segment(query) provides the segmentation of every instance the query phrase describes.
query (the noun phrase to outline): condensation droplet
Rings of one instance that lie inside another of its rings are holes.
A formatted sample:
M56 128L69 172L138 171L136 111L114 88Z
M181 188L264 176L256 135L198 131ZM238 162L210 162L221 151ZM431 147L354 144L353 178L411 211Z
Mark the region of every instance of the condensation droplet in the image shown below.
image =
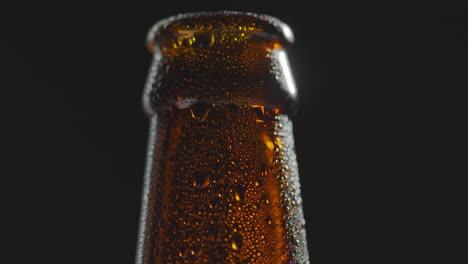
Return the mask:
M209 46L212 46L215 42L216 40L214 34L211 34L210 39Z
M265 111L264 106L260 105L252 105L253 109L257 116L256 122L263 123L265 120Z
M261 164L260 167L261 175L263 176L267 176L268 174L268 166L265 164Z
M238 106L234 104L230 103L231 104L227 104L226 109L227 109L226 113L226 117L230 120L232 120L236 114L236 113L239 109L239 106ZM226 93L228 93L227 90Z
M210 173L201 171L199 171L195 173L194 187L196 187L202 189L206 188L210 183Z
M242 245L242 238L240 234L236 234L233 236L233 240L231 241L231 245L232 249L236 251L240 250L240 249Z
M246 190L247 189L241 186L237 186L235 189L235 194L234 196L236 201L240 201L239 202L244 199Z
M265 143L267 147L269 150L273 150L274 149L274 145L273 142L268 140L269 141L265 141Z
M274 144L268 135L264 134L263 133L262 137L266 147L267 147L270 151L274 149Z
M220 232L220 227L215 224L215 225L209 227L208 232L208 240L213 241L214 241L218 240Z
M266 221L268 225L271 225L272 223L272 221L270 217L268 217Z
M237 245L233 240L231 245L233 249L237 251L238 250L238 246Z
M197 144L201 144L204 143L206 136L202 134L197 134L199 135L194 135L193 137L193 141L197 143Z
M191 115L192 117L201 122L205 121L208 117L208 115L211 110L212 109L210 104L204 103L197 103L193 105L192 105L190 109Z

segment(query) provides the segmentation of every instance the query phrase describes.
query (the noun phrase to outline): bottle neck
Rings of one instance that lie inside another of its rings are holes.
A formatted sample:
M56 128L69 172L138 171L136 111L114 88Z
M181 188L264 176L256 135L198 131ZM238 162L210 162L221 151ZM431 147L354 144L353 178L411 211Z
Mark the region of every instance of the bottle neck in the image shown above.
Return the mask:
M252 107L229 104L221 106L209 106L202 104L196 104L189 108L171 107L152 117L152 121L157 123L151 163L151 172L148 182L148 199L145 237L150 238L145 241L143 254L149 263L167 263L181 261L193 263L204 263L203 260L217 260L221 263L233 262L239 263L248 257L254 263L303 263L305 244L303 229L303 222L298 191L297 166L293 147L292 124L287 115L259 106Z

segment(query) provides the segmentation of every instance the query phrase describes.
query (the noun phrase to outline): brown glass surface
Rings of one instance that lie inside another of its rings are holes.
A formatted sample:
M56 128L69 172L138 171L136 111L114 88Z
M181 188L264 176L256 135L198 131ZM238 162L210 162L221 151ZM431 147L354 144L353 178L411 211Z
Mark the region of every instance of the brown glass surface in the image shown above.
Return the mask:
M263 17L234 13L204 13L169 19L151 32L151 49L155 54L145 93L146 107L152 123L151 139L143 207L142 227L137 263L308 263L299 185L291 122L288 116L295 97L293 87L289 87L279 57L287 40L278 21ZM182 31L198 27L197 33ZM276 29L265 33L268 28Z

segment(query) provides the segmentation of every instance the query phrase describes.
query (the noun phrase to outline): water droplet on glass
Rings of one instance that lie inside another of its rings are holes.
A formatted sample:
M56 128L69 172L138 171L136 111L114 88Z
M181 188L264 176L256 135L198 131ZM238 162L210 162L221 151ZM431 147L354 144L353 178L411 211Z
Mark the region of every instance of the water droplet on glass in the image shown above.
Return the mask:
M212 46L215 42L216 40L214 35L213 33L210 37L209 47L210 46Z
M266 221L268 225L271 225L272 223L272 221L270 217L267 217Z
M193 141L199 144L200 144L204 143L206 136L201 134L198 134L193 136Z
M206 188L210 183L210 173L201 171L197 171L199 172L196 172L194 176L195 176L194 185L196 187L202 189Z
M260 167L260 171L262 176L267 176L268 174L268 166L265 164L261 164Z
M226 105L227 110L226 113L226 117L230 120L232 120L235 115L237 110L238 112L239 108L240 107L235 104L230 103Z
M263 140L266 146L270 151L274 149L274 144L270 138L267 134L263 134L262 137Z
M265 141L265 143L266 147L270 150L273 150L274 149L274 145L272 141L269 140Z
M247 189L241 186L237 186L235 189L235 194L234 196L236 201L240 201L244 199L246 190Z
M232 241L232 245L231 245L233 249L237 251L238 249L238 247L236 243L234 242L236 241Z
M233 236L233 240L231 242L231 246L233 250L238 251L239 251L242 245L242 238L240 234L236 234Z
M264 106L258 105L252 105L253 109L257 116L256 122L263 123L265 120L265 111Z
M190 109L192 117L201 122L205 121L207 119L208 115L211 110L212 109L210 104L204 103L197 103L193 105L192 105Z

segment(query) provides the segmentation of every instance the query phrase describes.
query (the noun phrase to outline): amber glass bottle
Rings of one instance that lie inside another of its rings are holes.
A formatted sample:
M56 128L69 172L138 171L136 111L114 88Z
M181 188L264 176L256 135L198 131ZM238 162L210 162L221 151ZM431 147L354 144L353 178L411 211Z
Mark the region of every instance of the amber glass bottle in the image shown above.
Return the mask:
M296 97L296 91L284 49L293 42L292 32L287 25L270 16L235 12L211 12L179 15L160 21L148 33L148 48L153 54L153 60L143 98L146 110L151 120L151 126L137 259L137 264L196 263L254 263L265 264L288 263L308 263L299 181L290 117Z

